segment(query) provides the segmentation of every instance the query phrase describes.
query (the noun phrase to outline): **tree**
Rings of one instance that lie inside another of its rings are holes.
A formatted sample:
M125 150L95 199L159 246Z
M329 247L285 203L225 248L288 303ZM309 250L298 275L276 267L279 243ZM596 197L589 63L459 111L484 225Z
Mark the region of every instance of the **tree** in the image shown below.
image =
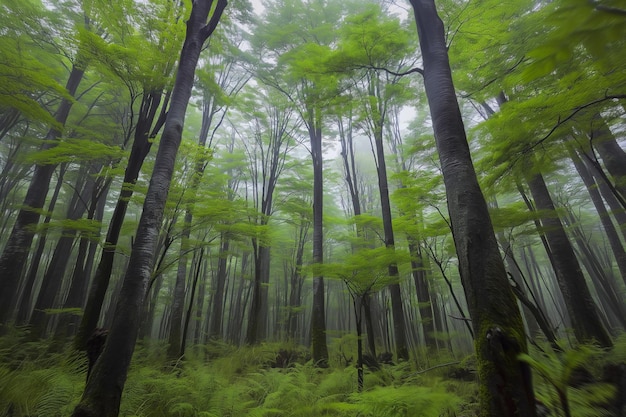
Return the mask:
M80 402L72 413L73 417L114 417L118 415L121 396L138 332L143 303L152 273L154 260L154 252L178 149L181 139L185 115L192 89L195 70L203 45L215 30L227 4L227 0L209 0L199 1L193 3L187 26L185 41L181 52L175 85L172 94L172 104L165 122L164 130L138 228L135 242L121 290L109 336L104 349L93 369Z
M459 268L475 335L475 345L478 362L478 371L481 384L481 413L485 416L535 416L534 396L528 368L518 360L518 356L527 351L522 319L513 294L510 288L485 201L476 177L452 80L443 23L439 17L433 0L411 0L416 21L423 61L423 75L448 201L448 207L459 264Z

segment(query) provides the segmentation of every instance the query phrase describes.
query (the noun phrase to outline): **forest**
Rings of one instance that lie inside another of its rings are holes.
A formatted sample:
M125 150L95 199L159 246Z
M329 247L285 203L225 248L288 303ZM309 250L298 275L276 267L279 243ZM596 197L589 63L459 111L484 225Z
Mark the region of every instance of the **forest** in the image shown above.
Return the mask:
M2 0L0 21L0 417L237 417L241 416L576 417L626 417L626 13L625 0L229 0Z

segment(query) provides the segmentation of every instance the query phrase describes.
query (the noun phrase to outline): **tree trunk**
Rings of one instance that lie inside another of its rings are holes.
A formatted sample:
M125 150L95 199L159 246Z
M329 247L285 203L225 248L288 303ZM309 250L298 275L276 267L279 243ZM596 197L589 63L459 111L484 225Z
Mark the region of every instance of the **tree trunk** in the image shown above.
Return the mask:
M418 243L408 236L409 242L409 249L412 258L411 262L412 270L412 274L415 284L421 323L426 347L430 349L436 349L436 342L434 336L435 332L430 292L427 276L427 272L424 263L422 254Z
M613 178L615 182L614 187L621 195L622 199L626 199L626 152L621 148L606 122L598 113L594 118L593 141L593 145L600 155L605 166L609 173Z
M551 214L540 219L543 227L542 233L546 238L552 254L558 283L570 317L575 336L580 343L595 341L604 347L612 346L611 338L602 324L597 311L575 253L558 216L544 180L541 174L535 174L527 181L537 209Z
M230 237L226 231L221 234L221 245L218 257L218 263L216 279L216 286L212 296L212 300L210 318L210 325L208 335L209 338L222 339L223 321L224 293L227 275L227 266L229 254Z
M0 258L0 334L4 330L3 326L7 325L14 306L14 302L17 298L17 293L20 279L29 253L35 230L40 218L39 212L43 208L49 188L51 178L56 168L56 164L37 164L21 208L18 214L11 233ZM47 149L55 146L62 134L60 129L65 125L74 101L70 98L63 98L55 115L55 120L59 127L52 127L47 134L42 149ZM84 74L84 67L78 58L73 66L66 84L66 89L69 96L74 97Z
M375 138L377 162L377 170L384 234L385 242L385 246L391 249L395 249L395 242L392 222L391 207L389 197L389 190L387 178L387 173L382 136L382 121L379 121L374 123L378 126L374 134ZM395 346L398 360L409 360L406 338L406 328L400 286L399 282L393 282L389 287L391 298ZM396 264L390 264L388 268L389 276L392 281L399 281L399 272Z
M313 189L313 264L323 264L323 165L322 142L321 120L310 120L308 125L314 174ZM313 281L313 294L311 324L311 337L312 357L313 361L317 366L324 367L328 366L328 350L326 338L325 301L324 278L320 275L314 274Z
M32 259L37 261L31 263L26 276L23 291L21 295L21 301L19 305L16 322L19 325L27 323L30 318L33 292L39 268L46 245L47 233L43 232L39 236L36 249L33 254ZM46 217L44 219L43 224L48 225L52 218L52 214L56 205L57 200L63 184L63 180L67 167L67 163L62 163L59 170L59 175L55 189L49 203Z
M216 8L207 24L207 19L213 5L213 1L194 1L187 25L185 41L181 52L178 71L172 96L172 104L166 120L164 130L136 235L135 241L122 287L110 332L104 349L93 369L80 402L72 413L73 417L117 417L119 413L120 400L137 337L142 308L153 269L154 256L176 157L182 136L185 115L192 89L196 65L205 42L213 32L227 4L227 0L217 0Z
M623 281L626 285L626 253L616 229L605 206L595 181L593 177L575 150L570 148L570 156L573 162L577 171L583 180L593 203L599 216L614 256Z
M101 313L102 307L109 284L117 245L128 205L133 194L133 187L137 180L144 160L150 150L152 143L150 139L154 137L160 128L160 121L150 135L150 130L161 101L161 94L156 92L144 94L136 127L134 140L127 166L125 170L123 185L110 222L101 255L89 293L85 309L74 344L76 348L81 350L86 347L86 343L96 327ZM161 112L161 118L165 117L165 103Z
M441 163L461 278L464 288L474 329L479 375L482 387L480 391L481 415L494 417L535 416L535 404L529 367L518 360L519 354L527 351L522 319L509 283L490 219L486 203L479 186L472 162L451 76L443 23L439 17L433 0L411 0L417 25L424 66L423 71L425 89L429 103L436 143Z

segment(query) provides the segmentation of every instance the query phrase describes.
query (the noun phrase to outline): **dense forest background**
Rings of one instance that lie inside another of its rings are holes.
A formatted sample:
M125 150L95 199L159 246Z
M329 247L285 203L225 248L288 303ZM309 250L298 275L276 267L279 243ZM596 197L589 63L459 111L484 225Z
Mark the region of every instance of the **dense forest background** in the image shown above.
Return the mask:
M621 416L626 395L626 192L625 111L626 87L626 6L623 2L575 0L537 1L409 1L278 0L252 4L245 0L144 0L3 0L0 11L0 416L10 416L163 416L324 415L375 416L506 415Z

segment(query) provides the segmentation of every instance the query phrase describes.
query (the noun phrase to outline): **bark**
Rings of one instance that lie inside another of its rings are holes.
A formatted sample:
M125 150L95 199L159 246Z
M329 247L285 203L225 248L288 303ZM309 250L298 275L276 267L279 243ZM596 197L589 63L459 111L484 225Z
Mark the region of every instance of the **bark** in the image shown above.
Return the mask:
M40 218L40 211L44 205L52 176L56 168L57 164L37 164L20 210L17 217L0 259L0 333L4 330L3 327L7 325L13 309L14 302L17 298L17 293L21 275L26 263L35 232L35 227L38 223ZM47 134L42 149L48 149L56 145L62 134L61 128L65 125L73 103L72 98L63 98L55 115L55 120L59 128L55 127L51 128ZM84 69L78 58L73 66L66 84L66 89L69 96L74 97L84 74Z
M106 345L91 374L82 397L73 413L73 417L117 417L122 393L138 333L142 309L154 265L154 256L176 157L182 136L185 114L191 94L196 66L204 43L213 32L227 4L226 0L217 0L216 7L211 18L207 24L207 19L213 5L213 1L194 1L187 25L186 35L179 61L179 65L172 97L172 104L166 120L164 130L136 235L135 241L117 305L113 321Z
M527 351L522 319L509 283L494 233L485 200L480 189L472 162L462 120L455 93L449 64L443 23L439 17L433 0L410 0L414 9L424 66L423 72L426 95L429 103L435 138L442 169L460 272L474 329L478 371L482 387L480 391L481 415L497 417L535 416L535 404L529 367L518 360L519 354Z
M588 287L573 248L568 238L561 222L555 211L555 207L544 180L540 173L529 177L528 184L537 209L549 213L541 218L542 233L545 237L552 253L557 280L568 311L576 338L582 343L595 341L606 348L612 346L611 338L602 324Z

